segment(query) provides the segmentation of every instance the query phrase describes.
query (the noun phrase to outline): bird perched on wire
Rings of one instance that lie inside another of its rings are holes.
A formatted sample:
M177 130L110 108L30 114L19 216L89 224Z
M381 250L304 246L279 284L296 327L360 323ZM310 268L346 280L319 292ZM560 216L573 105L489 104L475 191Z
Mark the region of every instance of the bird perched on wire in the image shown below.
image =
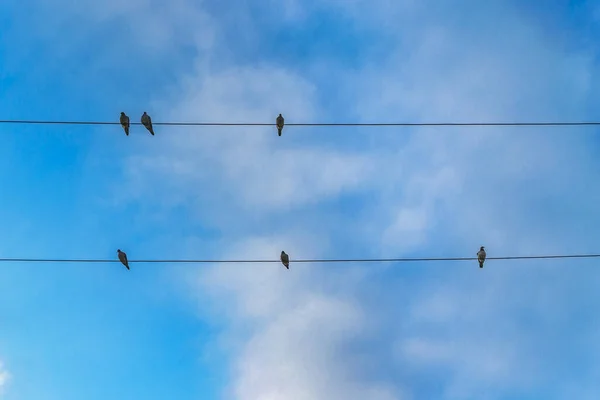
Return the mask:
M284 118L281 113L279 115L276 120L276 123L278 131L278 136L281 136L282 134L282 130L284 126Z
M144 112L141 118L141 122L152 135L154 135L153 127L152 126L151 117L145 112Z
M289 269L289 255L284 252L286 251L282 251L281 254L280 258L282 263L286 268L287 269Z
M130 118L123 112L121 112L120 119L120 123L124 130L127 136L129 135L130 122Z
M120 260L123 265L129 270L130 270L126 253L125 253L119 249L117 251L119 260Z
M482 247L481 245L479 252L478 250L477 255L480 269L481 268L483 268L485 260L486 260L486 252L483 245Z

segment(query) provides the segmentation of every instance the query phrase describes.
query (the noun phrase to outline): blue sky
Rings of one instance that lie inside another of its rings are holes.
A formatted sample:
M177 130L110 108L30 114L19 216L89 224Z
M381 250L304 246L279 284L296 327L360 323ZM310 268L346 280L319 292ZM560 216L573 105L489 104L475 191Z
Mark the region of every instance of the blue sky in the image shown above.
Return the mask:
M598 264L594 259L514 262L489 261L484 271L469 263L378 265L292 265L289 271L278 265L133 265L130 272L116 264L3 264L0 270L0 398L9 400L152 399L300 400L513 399L595 399L600 391ZM597 128L286 128L280 139L272 127L156 127L155 138L136 125L128 138L117 126L1 125L0 130L0 257L111 258L121 248L132 258L277 258L283 248L293 258L473 256L481 244L494 255L598 252L599 147ZM594 2L442 1L327 0L207 1L178 0L76 1L7 0L0 5L0 119L116 120L123 110L135 121L145 110L157 121L272 121L280 111L288 122L400 121L600 120L600 9Z

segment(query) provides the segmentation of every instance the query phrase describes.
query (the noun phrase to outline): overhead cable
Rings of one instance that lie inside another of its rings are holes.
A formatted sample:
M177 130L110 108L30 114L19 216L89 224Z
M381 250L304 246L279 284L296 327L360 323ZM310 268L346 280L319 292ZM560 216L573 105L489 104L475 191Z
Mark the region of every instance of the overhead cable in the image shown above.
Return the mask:
M428 257L426 258L378 258L334 259L290 259L290 263L298 264L299 263L396 263L429 262L475 261L478 257L446 257L442 258ZM281 261L277 259L233 259L229 260L225 259L157 259L140 259L138 260L129 260L129 263L186 263L191 264L214 263L225 263L229 264L244 263L249 263L253 264L262 263L280 263ZM39 258L0 258L0 262L5 262L52 263L106 263L119 262L119 259L61 259ZM600 254L571 254L569 255L544 255L522 256L509 256L489 257L485 260L523 260L546 259L579 259L600 258Z
M286 123L284 126L314 127L320 126L357 127L380 126L399 127L424 127L428 126L447 127L466 127L470 126L475 127L504 126L580 126L600 126L600 121L574 121L570 122L425 122L405 123L401 122L377 123ZM61 121L39 120L0 120L0 124L28 124L51 125L120 125L120 122L106 121ZM152 125L165 126L275 126L275 123L230 122L154 122L153 120ZM142 125L142 122L131 122L130 125Z

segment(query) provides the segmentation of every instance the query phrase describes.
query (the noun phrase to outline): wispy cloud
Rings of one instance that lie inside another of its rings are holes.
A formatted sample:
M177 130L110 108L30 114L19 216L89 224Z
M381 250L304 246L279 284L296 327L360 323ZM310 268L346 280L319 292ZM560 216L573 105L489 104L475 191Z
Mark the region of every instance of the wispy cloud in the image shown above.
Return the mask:
M199 286L193 287L196 297L198 289L202 294L199 305L207 313L206 294L215 301L208 314L217 314L232 327L225 335L230 338L223 349L228 354L233 352L234 361L232 373L240 378L232 381L227 391L232 398L245 399L290 397L296 399L348 398L355 399L371 398L381 400L405 398L400 389L382 381L372 381L363 377L364 367L350 362L346 354L346 348L369 332L369 320L362 306L336 289L341 280L333 275L323 276L318 269L293 265L289 271L280 266L264 264L248 268L215 266L202 274ZM265 254L277 253L282 248L292 248L299 253L319 254L325 249L315 239L307 235L292 237L288 236L251 238L230 247L224 257L255 258ZM350 274L341 279L344 287L357 278Z
M10 375L8 371L4 366L4 365L1 361L0 364L0 393L1 395L3 391L10 378Z

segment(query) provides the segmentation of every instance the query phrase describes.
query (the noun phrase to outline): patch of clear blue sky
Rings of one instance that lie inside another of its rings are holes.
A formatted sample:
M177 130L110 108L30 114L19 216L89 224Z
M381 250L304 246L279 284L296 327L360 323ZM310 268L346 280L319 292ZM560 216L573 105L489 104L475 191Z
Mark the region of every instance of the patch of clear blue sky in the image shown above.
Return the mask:
M203 365L198 359L198 344L211 337L211 328L199 322L168 280L162 266L145 266L128 273L118 265L90 265L2 264L0 271L0 356L6 359L14 378L7 400L49 399L163 398L213 398L222 383L219 370L223 365ZM112 208L97 201L103 190L121 179L120 157L135 141L124 142L119 127L85 127L34 125L0 125L0 256L113 257L118 246L135 256L171 256L157 246L167 233L151 231L152 225L139 225L132 206ZM116 26L111 32L95 30L74 38L87 27L73 20L68 28L53 25L31 7L14 2L0 6L0 119L117 119L119 111L126 110L135 121L144 109L156 115L149 105L164 85L171 84L191 59L191 52L161 60L132 56L128 47L115 45L125 28ZM382 57L386 37L351 26L344 17L324 11L291 30L280 31L265 22L258 53L232 47L236 61L250 62L273 61L299 71L318 58L353 69L376 57ZM554 23L548 28L557 32L558 26L570 28L570 41L585 29L589 38L598 31L584 23L576 2L538 2L526 12L533 14L544 12ZM352 202L325 204L334 213L345 213L364 198ZM55 43L40 34L62 28L66 42ZM106 157L100 165L89 165L87 154L94 149ZM120 61L95 67L93 49L99 48L103 60L113 58ZM340 111L343 99L330 92L331 111ZM185 216L176 211L177 230L185 229ZM242 33L232 30L226 43L231 46ZM325 76L319 85L329 84Z

